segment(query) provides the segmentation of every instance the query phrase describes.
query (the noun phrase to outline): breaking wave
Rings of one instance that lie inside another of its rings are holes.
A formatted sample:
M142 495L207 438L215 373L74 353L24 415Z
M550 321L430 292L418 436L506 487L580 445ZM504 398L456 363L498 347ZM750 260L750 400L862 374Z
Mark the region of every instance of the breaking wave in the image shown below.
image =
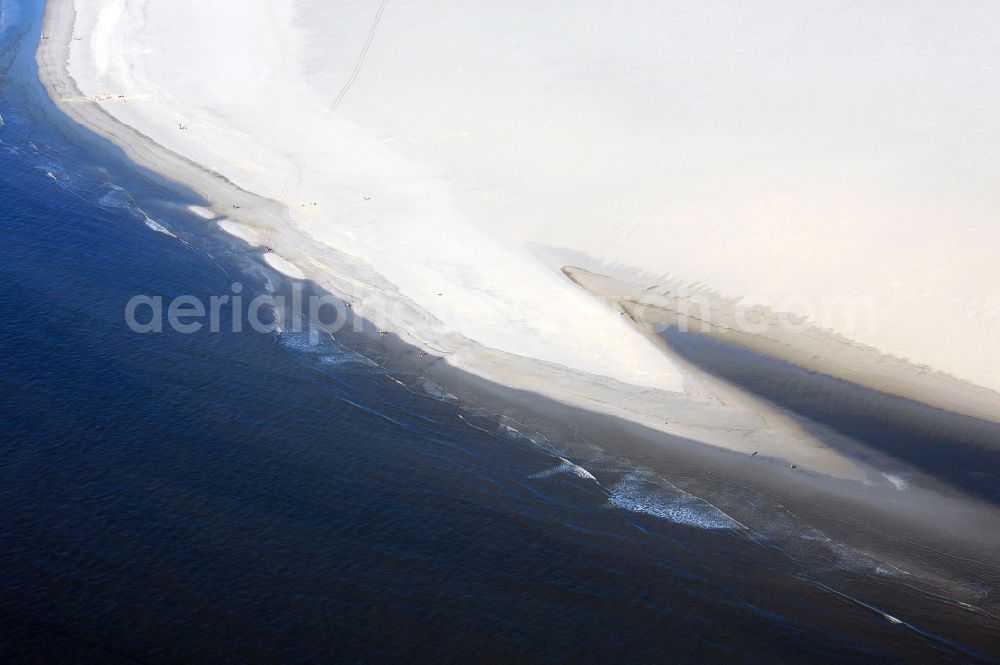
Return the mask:
M572 475L582 479L596 481L596 478L588 471L584 468L564 458L560 457L560 464L556 466L531 475L530 478L540 479L549 477L560 474Z
M609 502L615 507L637 513L649 515L676 523L706 529L735 529L744 530L746 527L708 502L692 495L663 480L651 481L643 478L637 474L627 474L610 489Z

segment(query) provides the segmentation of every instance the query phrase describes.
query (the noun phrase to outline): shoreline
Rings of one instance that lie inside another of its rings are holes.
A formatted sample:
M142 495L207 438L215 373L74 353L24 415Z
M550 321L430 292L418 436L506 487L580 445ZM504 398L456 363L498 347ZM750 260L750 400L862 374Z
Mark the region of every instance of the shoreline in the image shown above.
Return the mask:
M755 506L743 504L737 496L732 504L713 504L712 488L733 487L758 491L778 504L794 510L794 514L862 552L869 551L878 561L883 550L891 553L890 562L904 568L923 551L899 550L898 539L932 550L929 576L936 588L949 589L952 582L961 585L967 581L995 583L997 573L981 555L996 546L997 507L966 496L959 497L915 486L901 493L888 481L876 478L876 468L860 465L819 443L813 435L791 436L802 429L790 416L707 375L698 374L699 394L674 396L674 402L658 406L671 414L683 401L694 403L696 415L708 422L720 415L725 421L708 430L678 422L666 427L634 412L630 418L620 407L593 401L564 399L545 394L546 368L538 365L535 373L520 377L521 386L472 375L447 359L422 367L416 359L417 348L404 338L393 335L385 340L388 352L472 406L488 402L491 417L511 417L528 428L567 443L562 451L592 440L615 454L649 467L686 491L697 492L704 485L709 503L743 523L754 515ZM220 176L207 173L194 164L164 150L164 156L196 176L193 189L209 200L208 191L239 198L241 207L228 219L250 219L252 209L281 216L281 205L240 190ZM142 136L108 116L109 128L95 127L67 113L70 118L106 137L132 157L133 149L151 161L138 163L168 179L174 175L157 169L158 146L120 144L111 137L120 134ZM850 516L863 522L831 523L827 508L833 504L849 507ZM953 568L953 552L977 560L974 573L968 576ZM720 400L735 399L746 410L734 415L734 407L718 408ZM751 462L746 452L757 447L767 450ZM788 472L788 458L802 464L797 473ZM498 354L492 356L499 372L507 359ZM977 596L969 591L962 602L978 603ZM193 216L209 221L206 212L192 211ZM911 574L923 580L924 571L914 567ZM810 453L818 456L812 464L802 462ZM771 441L777 431L790 438ZM676 473L695 486L679 483ZM294 230L277 229L278 234L294 234ZM48 90L50 84L40 70L40 77ZM645 395L652 402L663 395ZM779 527L763 525L764 533ZM74 103L75 111L90 106ZM46 16L54 3L46 2ZM186 183L174 177L180 189ZM753 424L753 430L738 427Z
M403 327L394 327L389 331L409 346L423 348L459 370L506 386L512 390L529 391L585 410L626 419L670 436L681 436L709 445L746 453L756 450L776 459L796 460L801 465L829 475L861 481L873 475L803 430L796 422L760 401L688 367L684 369L687 391L678 393L635 386L602 377L576 373L549 363L469 344L461 335L449 334L437 349L407 335ZM118 120L93 100L79 101L84 97L67 69L76 15L71 0L48 0L45 4L42 31L49 38L41 41L36 52L40 79L54 105L68 117L115 144L134 162L201 196L207 204L194 215L249 243L252 253L259 252L261 261L295 278L311 280L322 289L352 304L353 313L363 319L374 309L367 306L369 298L393 294L396 287L356 259L309 238L297 229L285 205L242 189L223 176L161 146L136 129ZM432 317L415 302L396 300L391 303L404 312L400 318L423 322ZM671 354L662 341L647 337L664 354ZM264 238L274 252L265 254L257 244ZM375 300L376 308L387 301ZM210 210L214 222L206 221Z
M327 349L299 349L294 337L201 339L168 334L169 339L139 340L110 334L136 353L111 363L127 374L148 362L150 395L160 396L158 386L190 384L168 379L189 377L192 392L185 401L202 408L173 410L162 419L170 423L179 439L147 425L157 422L165 403L148 398L136 410L134 431L127 411L108 410L107 427L122 432L121 457L101 457L96 471L110 480L102 496L125 497L127 515L148 514L154 520L195 482L212 500L196 502L198 519L213 518L200 532L235 544L219 568L199 567L201 585L231 571L232 557L245 550L259 554L255 571L262 561L275 562L275 576L268 569L254 588L266 589L266 578L282 579L281 565L291 542L300 542L302 551L327 536L299 566L319 608L338 595L329 585L316 589L316 577L339 578L325 573L331 543L344 534L345 496L357 497L358 530L351 530L348 545L353 552L359 534L382 533L401 545L401 558L413 561L411 534L422 543L435 516L441 515L440 543L447 551L496 550L487 534L503 534L494 541L510 547L508 557L491 557L491 562L523 561L526 570L538 570L543 590L554 570L558 582L582 561L611 570L608 587L625 589L627 598L671 600L670 587L695 585L689 569L704 573L707 587L724 591L722 603L713 603L723 626L735 610L752 614L772 607L758 599L799 599L777 606L814 611L788 614L829 635L844 626L843 634L861 639L867 653L875 652L874 633L891 642L911 640L915 654L934 654L935 640L978 658L961 647L981 645L984 662L990 654L991 639L1000 633L1000 494L989 492L991 499L965 490L912 464L887 463L806 426L808 438L795 438L801 412L779 398L761 398L680 350L668 336L650 333L650 344L671 346L692 393L668 396L664 408L671 422L648 424L648 403L624 404L638 409L630 415L620 404L546 397L553 367L519 363L524 389L469 373L444 354L418 357L419 346L396 334L376 336L369 323L364 333L351 333L350 326ZM276 229L255 228L253 217L269 209L280 220L283 206L235 187L232 183L189 162L192 184L216 185L221 197L213 211L192 200L192 191L205 192L131 158L129 148L111 139L132 130L112 118L101 131L60 110L50 91L48 102L35 81L31 81L31 117L37 117L38 135L57 151L67 169L108 174L104 184L97 178L82 206L62 219L41 217L23 236L29 240L52 224L53 234L37 240L38 251L47 251L46 241L78 228L82 219L94 218L78 259L100 264L108 310L116 309L114 294L129 292L128 283L181 283L201 294L206 276L216 271L208 263L200 273L188 261L199 249L212 257L231 281L235 277L252 288L286 296L300 284L310 293L356 296L285 272L259 250L264 243L280 243L290 233L285 249L298 246L293 230L276 224L279 242L266 235ZM192 244L193 254L128 219L108 225L109 216L89 205L120 185L135 204ZM146 586L132 597L111 583L108 594L81 593L81 617L91 617L93 607L119 607L124 616L133 597L138 608L149 606ZM748 455L745 446L765 444L787 456L814 452L817 440L834 447L829 458L821 449L816 469L790 469L786 456ZM65 433L55 426L45 458L64 460L76 449L89 469L94 445L82 442L66 447ZM567 560L538 555L550 538L589 544ZM320 265L343 274L340 260L351 269L350 258L327 252L302 266L312 273L327 274ZM929 408L924 425L932 434L959 436L950 418L935 420ZM168 269L145 276L140 258L176 255ZM354 407L378 411L361 430L343 426ZM866 474L860 480L829 472L829 465L845 458ZM80 560L80 575L91 580L94 563L91 548L70 548ZM510 489L536 500L542 509L530 523ZM134 553L137 575L149 567L148 537L139 538ZM815 385L786 384L787 375L771 378L785 395L810 392ZM306 518L300 541L288 541L289 514ZM94 387L79 393L103 398L102 385L108 383L99 363L94 373ZM431 512L422 517L390 512L394 506L427 505ZM190 424L237 415L235 423L218 423L218 429L195 430ZM43 525L52 521L47 502L26 513ZM67 575L53 577L53 597L66 599ZM937 464L961 464L947 447L937 447ZM24 253L17 272L30 278L34 252ZM121 237L129 239L114 256L125 256L117 271L108 257ZM176 361L175 342L190 350L191 366ZM373 364L324 362L357 353ZM833 399L843 425L852 421L852 409ZM650 391L628 393L631 398L660 402L665 397ZM124 485L111 472L134 469L135 481ZM248 588L238 568L225 588ZM784 614L762 613L764 630L774 626ZM246 520L245 506L254 506L268 521ZM392 428L392 443L378 448L378 432ZM512 577L518 601L529 575ZM372 520L372 506L386 506L386 520ZM163 541L188 545L189 530ZM38 345L39 368L49 365L44 343ZM26 188L46 178L32 173L28 161ZM695 419L715 422L715 430L695 428ZM141 466L129 466L137 452L149 452ZM873 397L874 409L891 401L890 395ZM188 517L191 501L181 500L177 512ZM225 492L228 483L245 488L245 495ZM92 503L83 502L80 515L95 515ZM508 358L490 355L500 373ZM711 442L714 435L727 436L728 448ZM100 328L122 331L104 316ZM97 511L98 540L107 532ZM898 431L898 445L907 445L906 428ZM379 276L370 273L358 281L372 285ZM38 556L48 556L46 542L38 541ZM661 634L662 621L650 624L651 634ZM774 431L796 440L768 440ZM277 501L258 503L260 494L277 496ZM300 270L289 252L287 270ZM177 570L189 570L189 551ZM341 280L342 289L367 287ZM365 559L381 563L385 550ZM24 50L38 52L29 35ZM409 435L404 423L427 435ZM603 577L579 575L584 584ZM191 445L182 449L175 442L190 438ZM178 586L168 585L166 597L172 598ZM234 612L255 603L233 603ZM151 472L158 482L140 484ZM443 568L449 580L458 566ZM151 146L149 159L156 160L158 146ZM338 405L338 394L355 406ZM240 201L241 209L229 208L229 200ZM144 445L129 438L140 431ZM177 484L165 481L177 469ZM363 466L353 456L374 462ZM227 504L241 508L228 515ZM566 600L579 604L579 593Z

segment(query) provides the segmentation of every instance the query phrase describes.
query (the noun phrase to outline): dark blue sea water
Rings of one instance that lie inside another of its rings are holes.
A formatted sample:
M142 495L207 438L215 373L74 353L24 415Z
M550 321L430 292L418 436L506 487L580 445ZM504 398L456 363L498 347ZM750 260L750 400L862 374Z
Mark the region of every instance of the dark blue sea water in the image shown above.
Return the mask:
M182 210L183 195L129 164L114 149L59 116L38 85L33 65L41 3L4 3L0 54L0 276L0 662L169 662L173 663L456 662L649 663L672 662L983 662L998 654L996 619L917 589L890 565L845 546L746 488L723 488L733 508L762 515L758 522L734 521L707 469L623 453L606 431L568 443L505 427L495 416L447 397L370 341L309 347L293 334L212 333L136 335L123 323L123 306L132 295L223 294L239 279L251 294L277 288L251 258ZM995 599L985 587L968 591L982 609Z

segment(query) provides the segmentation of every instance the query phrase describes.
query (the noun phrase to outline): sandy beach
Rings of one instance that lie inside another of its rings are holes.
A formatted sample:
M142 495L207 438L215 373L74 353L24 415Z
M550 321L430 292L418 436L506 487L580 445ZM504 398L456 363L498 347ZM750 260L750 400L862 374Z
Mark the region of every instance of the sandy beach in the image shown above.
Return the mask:
M377 2L334 8L321 3L161 3L132 0L49 0L38 58L41 79L61 111L122 148L131 159L204 197L198 216L247 242L269 266L288 277L310 279L398 338L481 378L672 434L746 453L754 451L842 477L865 478L859 464L831 450L770 406L698 371L674 356L649 327L673 321L647 300L675 285L712 292L720 301L767 300L773 316L834 298L875 302L878 324L866 327L832 317L784 339L742 334L736 341L811 368L977 417L999 414L1000 366L996 234L987 182L971 198L953 183L941 181L943 199L979 200L981 208L955 207L948 220L964 229L945 238L935 216L904 200L895 183L851 200L838 198L862 177L879 183L884 173L856 173L846 145L817 146L790 112L791 127L771 149L781 165L797 154L820 170L791 196L789 174L808 166L794 162L777 172L753 171L747 183L733 186L756 150L734 131L773 132L766 94L780 84L753 64L747 76L760 78L742 118L701 118L700 107L716 94L691 77L701 68L725 78L727 62L671 61L657 30L709 20L696 10L650 16L593 7L569 19L555 6L528 13L445 3L437 13ZM897 131L862 131L857 157L868 159L876 143L900 144L951 107L931 104ZM790 10L758 27L787 37L790 25L828 18ZM755 18L738 15L722 35L751 50L758 42L741 32ZM871 86L898 75L897 64L880 61L863 82ZM932 155L914 158L913 178L933 178ZM902 28L892 36L901 54L915 50L914 35ZM860 105L837 110L847 126L869 110ZM938 259L959 244L966 258L960 266ZM815 199L817 184L835 171L841 179ZM556 18L569 22L554 42L544 40ZM914 225L926 231L924 243L901 242ZM583 256L592 281L568 274ZM829 66L826 54L803 53L813 68ZM499 35L495 40L455 28L460 23ZM988 154L988 144L967 158L969 169ZM678 99L669 91L683 82L693 97ZM632 317L629 303L642 302L647 319ZM833 22L832 33L850 28L849 17ZM607 70L588 71L581 52ZM932 144L948 149L948 126ZM951 85L974 86L974 71ZM901 92L885 117L909 101ZM797 109L814 126L813 108ZM605 277L618 286L596 288ZM617 52L626 37L633 49Z
M1000 639L1000 336L1000 198L996 180L1000 11L991 6L936 3L577 3L426 0L0 0L0 164L5 251L3 413L5 534L0 661L313 662L328 660L423 662L992 662ZM317 299L328 306L320 326L309 304Z

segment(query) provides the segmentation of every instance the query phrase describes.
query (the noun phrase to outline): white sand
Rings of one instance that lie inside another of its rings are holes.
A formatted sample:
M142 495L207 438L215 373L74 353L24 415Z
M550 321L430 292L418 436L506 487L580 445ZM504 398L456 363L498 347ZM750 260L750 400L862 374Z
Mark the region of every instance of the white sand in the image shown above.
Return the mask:
M85 95L135 95L135 103L106 105L109 112L171 149L220 172L250 191L286 203L307 234L365 261L449 328L492 347L644 385L678 389L676 368L526 252L528 242L584 251L596 259L708 285L729 296L763 298L779 309L817 313L837 299L869 299L878 306L875 325L852 325L836 315L822 323L858 342L992 389L1000 389L1000 205L997 70L1000 65L1000 7L986 4L955 11L948 3L888 4L775 3L760 9L674 3L649 4L530 2L388 2L366 51L379 0L344 4L317 0L79 0L70 70Z
M290 277L297 279L304 279L306 276L304 272L287 259L273 252L269 252L264 255L264 259L266 263L276 270Z
M427 309L444 326L486 346L643 386L679 391L682 377L666 356L648 345L644 337L557 273L540 264L520 244L508 242L487 225L477 224L460 208L460 191L391 145L392 141L337 114L327 117L333 95L301 74L303 66L314 58L328 62L331 74L353 67L357 54L329 40L323 51L312 53L301 21L316 9L285 2L145 2L118 0L80 0L74 34L85 38L72 44L70 72L84 94L145 94L149 97L133 104L106 105L108 112L172 150L225 175L242 188L288 204L296 221L313 237L367 262L406 296ZM323 8L320 20L337 25L340 19Z
M265 244L259 232L248 226L232 220L224 220L219 222L219 227L228 233L241 239L250 245L254 245L261 246Z
M485 376L651 423L679 408L699 438L741 449L777 428L771 444L787 454L795 427L753 420L764 408L747 400L721 400L615 311L567 280L559 270L583 252L610 274L661 276L714 288L726 296L765 299L778 309L803 312L838 299L869 299L877 305L877 325L859 328L836 318L823 324L851 339L992 389L1000 388L1000 249L996 70L1000 11L991 6L899 5L777 3L758 9L677 3L654 4L456 1L331 3L324 0L50 0L80 41L68 41L70 85L50 87L63 109L211 198L242 194L195 181L177 155L223 176L241 189L286 206L291 225L235 210L232 231L267 243L305 274L358 301L364 315L392 309L389 323L405 338L446 353L449 361ZM111 116L173 153L159 153L106 123ZM559 371L607 378L569 383ZM214 210L229 209L231 201L211 200Z
M216 216L210 209L200 206L191 205L187 207L189 211L204 219L214 219Z

